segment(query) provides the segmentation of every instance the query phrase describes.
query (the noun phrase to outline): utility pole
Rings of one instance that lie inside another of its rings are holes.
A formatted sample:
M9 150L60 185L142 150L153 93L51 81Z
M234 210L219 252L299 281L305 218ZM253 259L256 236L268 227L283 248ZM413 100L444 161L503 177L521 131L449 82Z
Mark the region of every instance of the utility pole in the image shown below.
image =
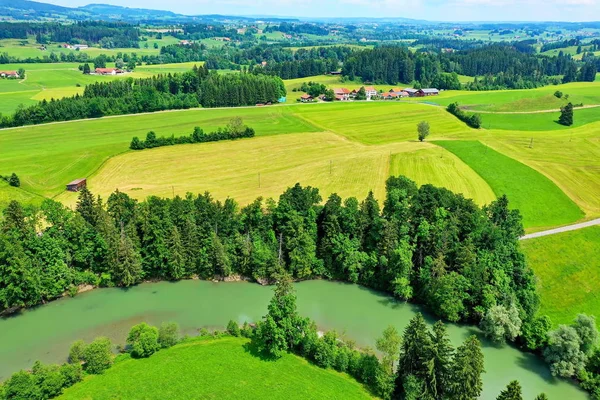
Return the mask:
M174 192L174 186L172 186L172 198L174 198L175 197Z
M330 175L332 175L332 160L330 160Z
M533 148L533 140L534 142L533 136L530 141L529 148Z
M260 172L258 174L258 187L261 188L261 185Z

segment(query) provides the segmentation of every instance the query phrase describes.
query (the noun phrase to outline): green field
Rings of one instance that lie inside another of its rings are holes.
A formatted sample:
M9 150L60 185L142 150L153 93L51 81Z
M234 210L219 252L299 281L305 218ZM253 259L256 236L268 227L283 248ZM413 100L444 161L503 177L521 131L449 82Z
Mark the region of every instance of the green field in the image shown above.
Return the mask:
M404 175L415 181L418 185L431 184L440 187L444 187L456 193L462 193L465 197L474 199L477 204L481 205L488 204L497 198L487 183L467 165L449 151L437 148L428 148L411 152L405 152L393 155L391 159L390 174L394 176Z
M427 105L398 102L351 102L345 103L337 102L337 103L312 106L298 107L296 113L301 117L319 127L364 144L385 144L416 139L416 125L423 120L429 121L431 128L431 138L441 137L451 138L475 132L441 108Z
M565 192L590 218L600 215L600 175L597 171L600 154L599 121L565 130L541 131L470 129L440 107L409 102L338 102L324 104L179 111L114 117L9 129L0 136L0 147L7 149L0 164L0 175L15 172L20 176L25 190L47 197L56 197L70 203L73 198L63 194L65 183L77 178L90 178L90 187L104 196L119 187L139 199L151 194L163 196L208 190L220 197L232 196L241 202L251 201L258 195L273 196L298 181L320 187L325 193L336 192L360 197L370 189L382 196L382 183L390 173L404 173L421 183L442 184L475 199L480 205L490 201L490 188L495 193L504 189L494 174L488 176L481 172L470 162L440 164L440 160L421 153L403 166L389 160L394 154L426 149L427 145L414 146L417 123L425 119L431 123L431 135L428 140L453 139L480 141L506 156L501 159L536 177L527 184L537 193L532 204L514 183L510 199L524 211L527 228L539 228L571 222L584 216L556 187ZM179 146L133 154L127 152L132 136L144 137L151 129L159 135L188 135L196 125L211 130L223 126L234 116L239 116L261 136L298 134L286 139L278 139L277 147L256 139L205 145ZM550 186L552 194L550 212L539 197L544 196ZM567 205L564 215L556 216L561 205ZM139 74L151 74L153 69L148 67ZM513 179L508 171L502 179ZM508 120L517 114L506 114ZM262 184L258 187L258 173Z
M600 308L600 247L600 226L595 226L579 230L526 240L521 242L521 246L527 258L529 264L535 272L538 279L538 286L541 298L541 306L540 313L550 316L554 325L571 323L578 313L586 313L598 316Z
M488 147L479 142L471 141L437 141L436 144L452 152L468 165L488 183L497 196L507 195L513 208L519 209L523 217L523 223L526 228L543 228L571 223L582 218L584 214L570 198L565 195L552 181L535 170Z
M184 72L191 69L195 63L154 65L139 67L135 72L117 76L84 75L78 69L79 63L55 63L51 64L6 64L1 67L7 70L17 70L23 67L26 71L26 80L0 79L0 113L9 114L15 111L20 104L27 106L45 99L60 98L82 93L86 85L93 83L125 78L130 77L137 78L146 77L162 73Z
M243 118L245 123L255 128L260 136L299 132L314 132L319 129L304 120L293 115L287 107L260 108L251 108L208 110L192 110L129 116L122 116L26 127L6 130L0 136L0 148L8 149L0 163L0 175L15 172L21 177L21 182L24 188L44 196L54 196L62 192L65 184L74 179L89 176L111 157L128 150L132 137L137 136L144 137L148 131L153 130L158 135L189 135L197 125L208 131L225 126L232 117L239 116Z
M178 39L166 35L160 40L150 37L149 36L148 41L139 41L140 48L120 48L106 49L98 47L92 47L78 51L73 49L69 49L59 46L63 43L52 43L46 45L46 50L40 50L40 45L36 43L33 36L26 40L16 39L4 39L0 40L0 53L9 53L9 56L20 58L40 58L49 57L51 53L62 54L87 54L90 58L94 58L101 54L112 55L119 53L135 53L139 55L154 55L159 53L159 49L154 49L154 43L157 43L161 47L170 44L177 43ZM144 48L146 43L148 43L148 48Z
M600 106L595 108L575 109L574 114L574 122L573 126L569 127L558 124L560 112L548 112L519 114L481 113L482 126L487 129L517 130L522 131L539 131L568 130L577 127L583 126L600 120Z
M66 390L58 399L161 399L342 399L367 399L372 398L366 390L350 376L331 370L322 369L295 355L287 354L275 361L263 360L251 352L247 339L227 337L218 339L193 339L157 353L146 359L133 359L126 357L116 363L102 375L86 377L84 381Z

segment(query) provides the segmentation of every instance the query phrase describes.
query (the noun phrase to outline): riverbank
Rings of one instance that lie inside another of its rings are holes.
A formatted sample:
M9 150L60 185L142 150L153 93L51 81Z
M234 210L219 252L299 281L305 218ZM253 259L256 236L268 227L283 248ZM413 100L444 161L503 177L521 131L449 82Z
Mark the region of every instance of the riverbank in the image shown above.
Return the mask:
M71 298L64 298L1 320L0 329L0 381L20 369L30 368L33 361L37 359L47 363L63 362L72 342L81 339L89 342L98 336L107 336L115 343L123 343L131 326L143 321L157 326L166 321L178 322L184 335L196 336L199 328L223 329L229 320L256 322L266 314L268 302L272 295L272 288L246 282L217 283L200 280L186 280L178 282L145 283L128 289L96 289ZM423 312L431 325L437 319L426 313L422 307L398 301L387 295L357 285L317 280L296 283L299 313L314 320L320 330L335 330L361 347L374 347L376 340L390 323L401 332L416 312ZM522 352L512 346L494 344L483 338L478 328L471 326L447 324L451 340L456 346L473 334L477 334L482 342L485 359L484 390L482 399L493 399L513 379L521 381L525 398L533 398L542 391L556 399L588 400L588 396L571 382L552 377L545 363L532 354Z

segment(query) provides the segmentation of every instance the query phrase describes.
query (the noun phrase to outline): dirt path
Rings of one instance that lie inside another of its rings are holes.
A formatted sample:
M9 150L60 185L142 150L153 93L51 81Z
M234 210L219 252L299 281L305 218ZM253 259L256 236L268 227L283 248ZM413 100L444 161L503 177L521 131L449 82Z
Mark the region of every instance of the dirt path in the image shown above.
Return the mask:
M528 114L549 113L560 112L560 109L541 110L535 111L514 111L510 112L496 111L483 111L468 109L464 110L475 113L490 114ZM600 105L585 105L587 106L575 107L574 110L596 108L600 107Z
M534 233L522 236L519 240L525 240L540 237L551 235L559 233L565 232L582 229L588 227L600 225L600 218L599 218L585 222L561 227L539 232Z

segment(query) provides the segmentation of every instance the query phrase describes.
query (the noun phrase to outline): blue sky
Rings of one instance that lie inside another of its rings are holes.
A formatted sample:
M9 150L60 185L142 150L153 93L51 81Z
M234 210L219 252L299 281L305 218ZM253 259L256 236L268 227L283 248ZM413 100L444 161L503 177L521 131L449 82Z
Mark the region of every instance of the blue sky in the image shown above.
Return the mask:
M210 14L215 13L233 15L271 15L313 17L400 17L444 21L556 21L600 21L600 0L424 0L179 0L168 2L161 0L129 0L125 2L117 0L41 0L50 3L72 7L81 6L92 2L134 7L168 10L184 14Z

